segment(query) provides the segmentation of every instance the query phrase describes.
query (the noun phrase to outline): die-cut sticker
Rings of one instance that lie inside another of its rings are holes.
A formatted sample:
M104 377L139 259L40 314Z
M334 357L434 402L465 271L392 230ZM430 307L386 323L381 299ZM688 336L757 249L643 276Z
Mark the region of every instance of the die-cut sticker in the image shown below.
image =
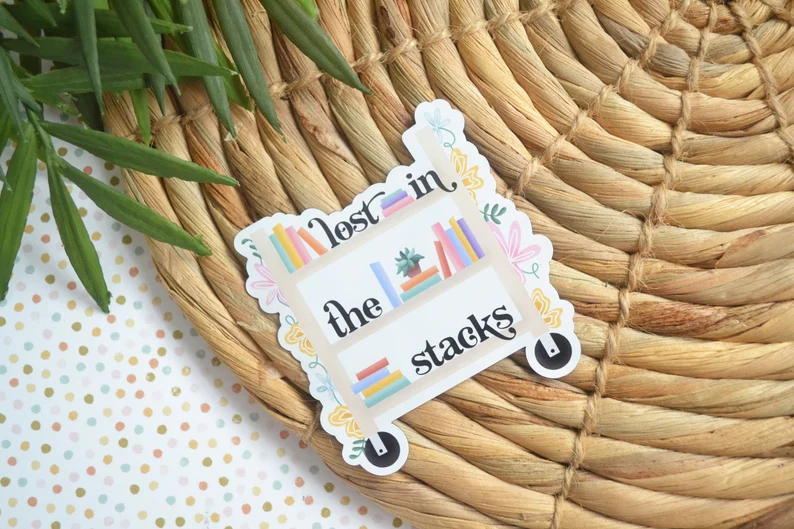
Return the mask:
M465 137L463 116L441 100L418 105L415 124L402 137L415 163L394 168L384 183L372 185L341 211L328 214L310 209L299 215L277 214L263 219L239 232L234 246L247 260L247 291L258 300L262 311L280 316L279 343L299 361L309 380L311 395L322 403L321 426L343 444L343 459L379 476L397 471L408 458L408 440L393 420L524 347L531 370L542 376L556 379L574 370L582 350L573 330L573 306L560 299L548 280L552 246L546 237L533 234L529 218L498 193L487 161Z

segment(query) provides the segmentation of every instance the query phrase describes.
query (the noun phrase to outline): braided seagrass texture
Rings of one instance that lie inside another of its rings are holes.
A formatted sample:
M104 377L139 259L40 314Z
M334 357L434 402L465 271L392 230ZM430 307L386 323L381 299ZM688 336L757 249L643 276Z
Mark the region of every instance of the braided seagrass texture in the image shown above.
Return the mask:
M258 0L243 0L262 67L274 93L283 138L260 115L234 107L238 136L234 140L220 125L200 84L184 85L182 98L172 97L164 117L152 101L155 147L240 179L241 188L197 184L126 172L128 193L203 238L214 254L204 259L157 242L148 242L164 284L203 338L265 408L310 443L332 469L368 497L421 528L794 528L794 28L794 6L784 0L746 0L724 3L689 0L318 0L322 24L374 94L367 97L321 74L269 21ZM343 207L371 183L383 181L391 168L411 161L400 139L419 103L443 97L466 115L466 134L490 161L498 186L555 246L550 278L561 296L577 306L576 329L585 354L575 372L556 382L532 374L518 353L405 416L400 424L411 442L409 459L401 472L381 479L342 462L339 445L317 426L317 411L299 364L277 344L276 323L246 294L244 270L232 248L233 235L262 216L314 207L328 212ZM115 135L136 138L135 118L129 100L108 98L107 126Z

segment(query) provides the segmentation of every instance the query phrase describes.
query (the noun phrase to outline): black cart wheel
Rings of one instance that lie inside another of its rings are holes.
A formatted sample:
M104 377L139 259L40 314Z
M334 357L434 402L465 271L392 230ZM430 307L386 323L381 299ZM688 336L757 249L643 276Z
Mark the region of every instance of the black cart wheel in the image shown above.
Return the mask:
M554 372L562 369L569 365L572 359L573 353L571 344L565 336L557 333L551 333L550 335L557 348L557 351L547 351L542 342L538 340L535 345L534 352L535 359L539 365L546 370ZM555 354L549 354L550 352Z
M369 438L366 442L364 454L368 462L375 467L382 469L387 469L396 463L400 457L401 447L397 438L389 432L379 432L378 434L382 442L386 449L386 453L378 454L376 449Z

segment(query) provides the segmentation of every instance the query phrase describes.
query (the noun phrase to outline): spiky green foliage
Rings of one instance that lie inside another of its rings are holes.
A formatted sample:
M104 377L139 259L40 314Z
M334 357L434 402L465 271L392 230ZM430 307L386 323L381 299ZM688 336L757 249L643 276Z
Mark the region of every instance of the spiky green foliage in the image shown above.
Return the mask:
M199 237L70 165L55 152L51 137L62 139L119 166L157 176L236 186L235 180L148 147L151 131L148 100L150 89L164 114L167 86L177 93L180 80L202 78L218 117L232 133L234 129L228 100L251 109L243 81L262 115L279 131L278 121L240 0L214 0L214 17L200 0L79 0L52 2L25 0L13 5L0 4L0 27L17 38L0 38L0 154L10 138L18 143L6 172L0 170L0 300L5 298L30 207L38 159L46 163L52 210L66 253L83 286L104 311L109 311L110 298L97 253L64 181L69 179L109 215L149 237L208 256L209 251ZM326 73L360 90L367 91L334 44L317 23L313 0L260 0L277 26ZM102 133L103 94L129 93L144 145ZM42 109L45 104L74 115L95 130L46 121ZM211 36L213 19L232 56L234 63ZM406 248L406 265L423 258ZM50 71L40 73L41 59L55 62Z

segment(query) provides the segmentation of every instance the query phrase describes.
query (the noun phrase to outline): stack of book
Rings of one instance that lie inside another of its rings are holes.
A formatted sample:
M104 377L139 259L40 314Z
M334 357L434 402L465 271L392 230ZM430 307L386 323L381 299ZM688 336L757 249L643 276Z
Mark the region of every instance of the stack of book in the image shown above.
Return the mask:
M409 204L415 201L413 197L409 195L406 191L399 189L398 190L382 198L380 203L384 216L387 217L393 214Z
M351 389L354 394L360 394L367 408L370 408L383 400L410 385L410 381L404 377L399 369L391 372L389 368L389 363L387 358L383 358L356 374L357 382L352 385Z
M288 271L291 273L313 261L307 246L316 252L318 256L325 254L328 250L308 232L305 228L301 227L297 230L290 226L286 228L280 223L274 226L273 233L269 236L270 240Z

